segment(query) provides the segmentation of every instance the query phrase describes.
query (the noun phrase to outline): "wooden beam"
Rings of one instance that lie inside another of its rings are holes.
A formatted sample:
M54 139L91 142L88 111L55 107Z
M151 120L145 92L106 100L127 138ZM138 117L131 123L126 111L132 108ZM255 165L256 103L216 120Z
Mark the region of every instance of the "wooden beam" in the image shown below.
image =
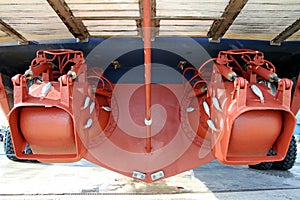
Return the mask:
M4 32L11 37L15 39L21 44L28 44L28 40L13 28L2 20L0 18L0 30Z
M223 13L221 17L223 18L220 20L215 20L212 25L207 35L207 37L212 38L212 40L217 40L223 36L229 28L233 22L239 14L247 2L249 0L230 0Z
M89 38L89 34L88 31L80 19L76 19L71 10L68 6L66 2L63 0L47 0L47 1L49 4L57 14L75 38L77 38L82 41L87 39Z
M151 10L152 26L152 38L154 38L159 35L160 20L162 19L156 19L156 0L152 0L151 3Z
M271 44L279 44L283 41L287 39L299 30L300 30L300 18L298 18L294 23L289 26L283 31L273 39L271 40Z
M139 18L137 18L135 19L137 28L137 35L143 37L143 19L142 21L143 17L143 0L140 0L138 1L139 5Z

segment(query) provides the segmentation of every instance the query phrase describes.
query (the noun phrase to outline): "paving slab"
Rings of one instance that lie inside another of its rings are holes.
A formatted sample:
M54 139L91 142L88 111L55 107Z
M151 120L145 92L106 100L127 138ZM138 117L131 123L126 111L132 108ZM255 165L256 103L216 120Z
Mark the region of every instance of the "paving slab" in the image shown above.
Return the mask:
M290 171L282 171L274 170L262 171L250 169L246 166L233 166L223 165L215 161L194 169L166 179L149 184L138 181L110 171L95 165L85 160L74 163L49 164L43 163L14 162L7 159L6 156L0 156L0 199L108 199L214 199L299 199L300 195L300 157L299 154L295 165ZM3 143L0 141L0 153L3 153ZM299 144L298 142L298 152L300 152Z

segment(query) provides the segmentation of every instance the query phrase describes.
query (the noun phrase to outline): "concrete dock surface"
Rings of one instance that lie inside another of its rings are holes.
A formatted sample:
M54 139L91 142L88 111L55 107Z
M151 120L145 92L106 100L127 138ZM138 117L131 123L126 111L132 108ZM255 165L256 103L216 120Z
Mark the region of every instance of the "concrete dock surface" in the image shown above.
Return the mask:
M252 199L300 199L300 145L298 142L298 156L294 167L288 171L269 170L265 171L250 169L246 166L233 166L223 165L215 161L175 176L154 183L148 184L135 180L97 166L85 160L81 160L80 162L64 164L55 164L20 162L11 161L4 155L0 156L0 200L9 199L48 199L53 199L57 200L62 199L144 199L217 199L221 200ZM3 142L0 142L0 153L3 154Z

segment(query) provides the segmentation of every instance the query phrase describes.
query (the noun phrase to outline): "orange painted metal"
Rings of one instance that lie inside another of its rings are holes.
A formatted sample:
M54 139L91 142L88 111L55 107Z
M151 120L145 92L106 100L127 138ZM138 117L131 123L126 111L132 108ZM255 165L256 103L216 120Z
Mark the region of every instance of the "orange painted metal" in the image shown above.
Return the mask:
M14 86L14 107L9 114L9 123L16 156L21 159L34 159L46 162L72 162L84 158L94 163L127 176L150 182L169 177L217 159L224 164L253 164L261 162L282 160L286 154L296 121L290 107L292 84L291 80L275 77L275 69L269 62L265 61L261 52L249 50L231 51L220 52L219 57L209 61L214 61L210 82L206 81L201 73L208 62L198 69L191 67L185 69L182 73L184 78L189 70L193 75L185 84L185 77L182 84L151 84L151 78L144 84L112 84L103 74L100 68L87 68L82 52L69 50L52 50L50 51L39 51L28 71L23 75L19 74L12 78ZM273 82L278 80L278 88L275 95L262 80L270 81L270 75ZM34 154L25 154L24 150L28 143ZM277 154L273 156L266 156L271 147ZM147 120L153 119L152 125L145 124L145 111ZM156 173L160 174L160 178L155 178ZM144 74L151 76L151 71Z
M212 133L216 139L214 150L216 156L219 161L226 164L245 164L251 162L260 162L261 160L270 161L282 160L286 154L293 131L295 123L295 118L287 106L283 105L281 101L274 98L274 96L269 93L267 88L262 85L254 84L263 91L264 99L263 103L252 91L247 82L243 87L240 79L236 79L234 88L231 84L225 84L227 98L225 103L221 101L221 105L224 103L223 113L220 115L216 114L213 118L217 122L219 117L219 122L223 119L224 123L222 128L212 132ZM266 156L271 147L278 153L274 156ZM213 89L217 90L217 87Z
M71 115L63 110L56 107L52 107L48 108L35 106L36 107L24 107L19 110L19 121L23 136L30 145L31 148L36 152L40 154L58 154L56 155L65 154L76 154L76 145L73 124ZM50 124L49 131L45 128L49 126ZM58 135L54 133L60 133Z
M152 122L151 115L151 64L151 33L152 35L151 26L151 0L144 0L143 3L143 20L144 52L144 56L145 76L145 85L146 95L145 93L146 101L146 106L145 111L146 115L145 118L145 122L146 122L150 123L146 126L146 147L147 153L151 153L151 120Z
M69 50L53 50L51 51L38 51L37 56L33 61L28 71L23 75L17 75L12 78L14 86L14 107L9 114L9 122L16 155L19 159L34 159L49 162L71 162L80 160L86 152L86 150L78 136L75 125L75 120L73 114L73 106L78 99L73 99L73 80L67 73L71 71L77 74L77 81L81 86L83 91L87 91L86 74L87 67L84 63L84 58L82 52ZM23 154L26 144L30 144L33 154ZM57 73L62 74L57 81L52 75ZM33 85L29 88L26 83L32 81ZM39 77L42 77L43 81L33 81Z
M279 79L275 73L274 69L270 62L263 59L263 53L258 51L248 50L231 51L220 52L217 61L214 66L215 70L212 76L212 81L208 88L210 97L215 97L220 103L222 110L221 114L212 104L211 109L216 113L211 117L216 125L216 129L211 131L212 136L215 141L214 152L217 159L221 162L227 164L245 164L250 162L257 163L262 160L269 161L281 160L285 157L293 132L296 121L294 116L290 109L291 91L292 81L287 79ZM271 89L259 81L263 80L270 81L279 81L277 92L275 96L271 94ZM232 82L228 81L227 72L218 69L224 68L225 66L228 70L230 66L236 73L245 77L238 77ZM268 151L272 148L276 152L276 156L267 156ZM246 63L240 64L234 56L239 56ZM217 62L219 58L222 62ZM220 78L219 72L222 76Z
M152 137L152 149L150 154L146 151L144 142L145 138L144 133L146 126L144 122L144 112L146 106L144 102L145 88L145 84L118 84L114 86L112 105L112 113L108 127L104 131L106 136L102 136L98 135L95 139L85 158L90 161L125 175L131 177L133 170L143 172L146 176L143 181L152 183L151 174L163 169L164 177L168 177L204 164L214 159L210 146L203 146L203 139L199 138L189 127L188 115L185 111L188 106L189 100L182 106L181 101L185 96L181 84L151 84L153 109L152 107L152 113L153 123L151 127ZM200 148L204 148L205 153L201 159L199 159Z

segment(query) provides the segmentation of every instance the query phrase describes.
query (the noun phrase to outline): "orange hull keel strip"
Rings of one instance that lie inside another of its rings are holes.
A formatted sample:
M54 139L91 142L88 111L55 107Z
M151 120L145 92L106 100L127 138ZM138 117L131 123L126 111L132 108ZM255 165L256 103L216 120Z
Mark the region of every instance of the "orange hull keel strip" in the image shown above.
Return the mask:
M151 112L151 62L151 33L152 35L151 26L152 28L151 21L152 23L151 16L151 0L144 0L143 3L143 23L144 45L144 60L145 76L145 88L146 92L145 97L146 101L145 102L146 106L145 111L145 120L144 120L146 127L146 149L147 153L150 153L152 148L151 145L151 127L152 123Z
M191 70L194 76L182 84L151 84L151 71L145 70L146 78L145 84L111 84L99 68L87 69L82 52L69 50L38 51L37 57L24 75L17 75L12 79L14 86L14 107L9 114L9 123L16 156L21 159L34 159L46 162L73 162L84 158L99 165L122 174L147 182L151 182L178 174L216 159L225 164L255 164L260 162L282 160L286 154L296 121L290 107L292 82L287 79L279 79L269 61L265 61L261 52L246 50L220 52L218 58L212 59L213 65L209 83L200 72L207 66L202 66L198 69L190 67L183 70L183 81L185 72ZM267 79L278 83L277 91L273 95L270 88L262 81ZM25 145L30 145L33 154L24 154ZM266 156L270 148L275 151L276 155Z

